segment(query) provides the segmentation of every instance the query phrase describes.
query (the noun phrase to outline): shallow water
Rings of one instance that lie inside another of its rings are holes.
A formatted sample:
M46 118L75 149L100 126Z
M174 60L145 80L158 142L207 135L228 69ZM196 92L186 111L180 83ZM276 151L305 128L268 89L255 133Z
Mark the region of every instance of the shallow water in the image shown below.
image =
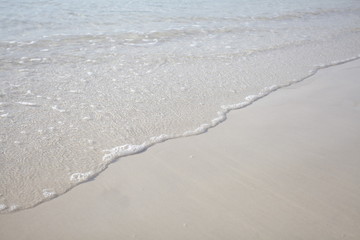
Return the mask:
M0 212L7 212L30 207L61 194L83 181L95 176L112 162L120 157L142 151L153 144L172 138L200 133L224 120L227 112L232 109L240 108L280 87L299 81L312 74L319 68L332 65L358 57L360 53L360 2L347 0L339 1L326 0L308 1L276 1L262 0L254 1L236 0L218 1L211 0L201 1L125 1L93 0L84 2L56 1L1 1L0 12Z

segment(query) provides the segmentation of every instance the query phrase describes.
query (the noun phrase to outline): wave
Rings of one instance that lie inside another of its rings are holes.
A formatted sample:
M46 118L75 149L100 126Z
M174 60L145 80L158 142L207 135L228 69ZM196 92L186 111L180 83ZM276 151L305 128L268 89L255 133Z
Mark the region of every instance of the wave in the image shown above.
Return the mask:
M326 16L334 14L340 14L344 15L353 14L358 15L360 12L360 8L346 8L344 9L320 9L312 11L294 12L286 12L273 15L249 16L225 17L172 17L161 17L163 16L150 17L149 22L165 22L169 25L174 24L176 25L181 24L177 27L167 28L157 31L150 30L144 31L137 31L135 30L119 32L115 34L110 32L104 33L91 33L78 35L70 34L54 34L47 36L43 36L39 39L34 39L26 41L5 41L0 39L0 48L6 48L16 46L24 46L36 44L45 45L49 45L49 42L56 42L64 44L69 43L79 43L89 41L96 43L103 42L111 42L119 44L135 44L150 45L158 42L181 37L189 37L209 35L214 34L229 33L269 31L271 30L252 25L248 26L246 23L250 23L268 21L273 21L297 19L306 19L312 16ZM14 25L20 24L24 25L22 21L14 19ZM232 27L223 27L230 25ZM115 27L117 23L113 23ZM108 26L110 23L106 23Z
M51 189L43 189L43 194L44 198L42 201L38 202L30 207L25 207L14 205L7 206L6 204L0 204L0 213L11 213L17 211L34 207L40 204L60 196L66 193L78 185L94 179L102 172L107 169L109 165L124 157L141 153L155 145L169 140L186 137L189 137L205 133L212 128L213 128L225 121L229 112L247 107L259 100L278 90L303 81L315 75L320 70L354 61L360 59L360 53L358 56L339 61L333 61L331 64L315 66L309 73L309 74L299 79L293 80L285 84L279 85L274 85L263 88L259 93L245 97L244 101L238 103L220 106L217 116L207 123L202 124L193 130L186 131L181 134L175 134L171 135L167 134L163 134L150 138L146 141L138 145L130 144L126 144L103 150L104 154L102 158L102 162L96 170L85 172L75 172L70 175L69 179L72 184L67 190L61 193L57 193Z

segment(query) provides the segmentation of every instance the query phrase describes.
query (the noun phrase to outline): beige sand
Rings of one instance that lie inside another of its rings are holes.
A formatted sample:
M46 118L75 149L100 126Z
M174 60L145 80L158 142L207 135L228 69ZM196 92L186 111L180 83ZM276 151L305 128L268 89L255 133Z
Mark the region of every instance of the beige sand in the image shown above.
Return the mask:
M299 84L280 90L244 109L232 112L226 122L202 135L169 141L155 146L144 153L124 158L111 166L95 180L77 187L61 197L29 210L0 216L0 240L40 239L152 239L156 240L213 239L220 240L233 239L360 239L360 60L320 71L313 77Z

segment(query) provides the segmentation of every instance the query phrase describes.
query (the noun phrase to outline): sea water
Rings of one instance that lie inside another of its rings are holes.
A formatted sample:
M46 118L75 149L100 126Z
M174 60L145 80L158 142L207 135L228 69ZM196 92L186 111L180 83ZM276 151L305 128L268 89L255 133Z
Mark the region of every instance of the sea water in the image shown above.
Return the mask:
M227 111L243 107L279 88L302 80L322 68L358 58L360 53L360 0L340 0L160 0L154 1L94 0L80 1L58 0L0 0L0 212L8 212L31 207L62 194L78 184L94 177L119 158L142 151L154 144L173 138L201 133L225 120Z

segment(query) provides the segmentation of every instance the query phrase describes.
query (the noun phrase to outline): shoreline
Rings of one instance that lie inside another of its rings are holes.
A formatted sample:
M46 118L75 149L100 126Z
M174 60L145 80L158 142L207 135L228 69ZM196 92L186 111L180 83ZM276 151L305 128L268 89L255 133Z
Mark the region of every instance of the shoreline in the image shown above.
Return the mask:
M24 207L16 205L3 205L4 207L0 210L0 214L10 214L15 212L33 208L68 193L70 191L80 185L94 180L108 168L111 164L116 163L119 159L133 155L140 154L154 146L161 143L181 138L191 137L203 134L218 126L226 121L230 112L245 108L266 97L274 92L291 86L295 84L298 84L317 74L318 72L328 68L334 67L356 61L360 59L360 55L358 56L349 58L345 60L335 61L327 65L323 65L315 66L313 70L309 71L309 75L293 81L280 85L275 85L266 87L256 94L250 95L244 98L242 102L232 104L224 105L220 107L216 117L206 123L201 124L196 128L192 130L188 130L181 134L162 134L158 136L151 137L143 143L135 145L133 144L127 144L111 148L103 151L104 152L108 152L102 156L104 164L99 171L75 172L70 176L70 180L77 183L61 193L49 191L51 195L33 205Z
M30 209L8 214L0 215L0 234L8 239L46 239L50 235L55 235L54 239L222 239L254 239L263 237L267 239L302 238L336 239L340 238L355 239L360 236L358 228L360 221L360 180L359 176L360 164L358 160L360 140L360 113L358 92L360 83L356 83L356 76L360 76L360 61L356 60L324 69L298 83L282 88L238 111L229 111L227 121L206 133L185 138L179 138L156 145L139 154L120 159L92 181L80 185L60 197Z

